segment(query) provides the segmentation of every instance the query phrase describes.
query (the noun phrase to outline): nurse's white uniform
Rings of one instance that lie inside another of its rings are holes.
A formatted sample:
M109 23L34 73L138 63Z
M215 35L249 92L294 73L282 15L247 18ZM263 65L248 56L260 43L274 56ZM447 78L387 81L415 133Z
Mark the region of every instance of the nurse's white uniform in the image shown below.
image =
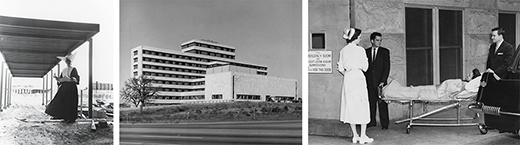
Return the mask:
M345 123L358 124L368 124L370 121L370 117L368 95L364 73L362 73L368 69L368 59L363 48L353 43L349 43L348 45L343 48L340 52L340 56L338 64L338 70L345 70L343 81L340 109L340 121Z

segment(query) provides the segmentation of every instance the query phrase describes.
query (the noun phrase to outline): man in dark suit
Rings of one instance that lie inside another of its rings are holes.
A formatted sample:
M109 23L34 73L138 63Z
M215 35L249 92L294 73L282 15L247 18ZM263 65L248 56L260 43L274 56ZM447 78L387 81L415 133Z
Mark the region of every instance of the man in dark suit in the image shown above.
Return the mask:
M381 87L387 84L387 80L389 75L390 69L390 60L389 51L387 48L381 47L382 37L382 33L375 32L370 35L370 39L372 46L366 49L366 54L369 60L369 65L368 69L365 73L367 83L367 87L369 95L370 112L371 120L367 126L369 127L376 126L376 109L379 108L379 116L382 129L388 129L389 121L388 108L388 104L384 101L382 101L379 97L378 87Z
M515 50L512 45L505 41L504 42L503 35L505 33L504 29L503 29L499 27L492 29L491 38L493 42L490 47L489 50L486 67L489 70L490 69L496 73L499 77L504 78L507 74L507 70L510 65L511 65L513 57L514 50Z

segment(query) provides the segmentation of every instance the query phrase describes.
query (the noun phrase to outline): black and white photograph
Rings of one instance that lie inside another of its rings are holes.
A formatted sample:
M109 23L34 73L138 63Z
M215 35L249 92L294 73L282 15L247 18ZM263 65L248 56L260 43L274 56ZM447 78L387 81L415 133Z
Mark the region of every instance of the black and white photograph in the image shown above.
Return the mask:
M302 11L302 1L298 0L212 0L173 0L169 1L157 0L147 1L129 0L120 2L120 87L120 128L119 137L121 144L302 144Z
M417 144L518 144L520 127L520 79L519 71L520 17L520 0L438 0L434 1L416 0L336 0L332 1L308 0L308 31L309 35L308 58L308 110L308 144L382 144L386 145Z
M109 1L65 1L61 0L43 1L32 1L28 0L14 1L6 1L2 0L0 6L0 100L0 144L8 145L13 144L113 144L114 108L113 86L114 50L114 3Z
M520 0L44 0L0 0L0 145L37 144L96 144L106 145L165 144L228 145L232 144L319 145L360 144L389 145L465 145L520 144Z

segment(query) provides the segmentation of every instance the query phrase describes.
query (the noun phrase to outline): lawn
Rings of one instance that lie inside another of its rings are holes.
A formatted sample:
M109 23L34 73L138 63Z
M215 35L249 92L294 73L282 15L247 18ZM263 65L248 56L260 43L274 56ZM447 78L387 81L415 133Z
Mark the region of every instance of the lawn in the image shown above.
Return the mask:
M192 104L186 104L175 106L162 107L158 108L156 107L144 108L142 113L137 109L133 110L123 111L120 112L120 122L125 123L179 123L202 122L217 122L240 121L258 121L281 120L302 120L302 103L285 103L263 102L227 102L225 103Z

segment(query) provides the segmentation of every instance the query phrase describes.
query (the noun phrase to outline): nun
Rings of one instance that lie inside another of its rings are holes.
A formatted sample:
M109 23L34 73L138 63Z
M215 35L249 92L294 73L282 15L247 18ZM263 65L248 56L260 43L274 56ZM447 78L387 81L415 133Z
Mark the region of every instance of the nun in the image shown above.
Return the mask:
M72 53L64 57L57 57L66 63L68 65L61 72L59 76L53 76L57 81L58 86L58 90L53 99L46 107L45 113L53 117L50 119L63 119L67 123L74 123L78 115L77 113L78 105L78 94L77 85L79 84L80 78L76 68L72 66L72 61L74 60L75 54L76 53L72 54Z

